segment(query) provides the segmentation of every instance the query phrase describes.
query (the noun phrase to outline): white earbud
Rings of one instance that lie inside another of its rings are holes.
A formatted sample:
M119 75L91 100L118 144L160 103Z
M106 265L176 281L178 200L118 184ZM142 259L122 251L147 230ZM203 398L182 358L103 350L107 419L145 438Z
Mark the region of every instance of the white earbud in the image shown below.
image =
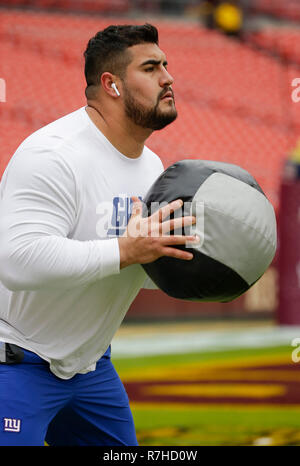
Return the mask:
M114 90L118 97L119 95L120 97L120 94L117 87L115 83L113 82L111 85L111 86Z

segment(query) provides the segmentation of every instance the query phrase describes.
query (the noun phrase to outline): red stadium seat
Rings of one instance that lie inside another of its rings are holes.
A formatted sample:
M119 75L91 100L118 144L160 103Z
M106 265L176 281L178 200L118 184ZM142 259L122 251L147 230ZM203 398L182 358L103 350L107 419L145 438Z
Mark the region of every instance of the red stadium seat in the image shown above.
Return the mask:
M300 106L293 103L289 95L291 78L297 76L296 69L285 67L272 57L225 37L214 31L208 31L196 25L180 23L180 37L177 24L162 21L156 23L160 33L160 46L167 53L170 73L175 77L174 89L180 118L163 131L154 133L149 140L149 146L160 154L165 166L184 158L201 158L236 163L247 169L256 177L271 200L277 205L278 190L282 163L288 150L298 138L300 115ZM6 141L0 145L0 176L7 162L20 142L31 132L57 118L85 105L83 65L83 52L90 37L99 30L110 24L123 22L116 19L87 16L4 10L0 10L0 52L2 59L1 78L7 82L7 101L0 104L0 124ZM268 44L273 44L272 34L267 33L256 38ZM277 45L289 49L293 41L287 39Z

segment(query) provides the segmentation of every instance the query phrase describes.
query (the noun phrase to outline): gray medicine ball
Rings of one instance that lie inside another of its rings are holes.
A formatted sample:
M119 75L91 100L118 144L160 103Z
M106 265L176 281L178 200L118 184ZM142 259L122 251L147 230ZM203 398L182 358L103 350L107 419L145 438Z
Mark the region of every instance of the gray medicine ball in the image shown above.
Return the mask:
M180 198L185 202L180 215L195 215L197 219L196 224L181 231L175 231L176 234L198 234L201 240L199 244L178 247L192 252L194 256L193 260L187 261L169 257L162 257L151 263L142 265L147 274L161 290L172 297L187 300L228 302L242 295L263 275L275 256L277 239L275 214L273 207L256 181L247 171L233 164L201 160L183 160L167 168L151 187L144 200L148 216L163 204Z

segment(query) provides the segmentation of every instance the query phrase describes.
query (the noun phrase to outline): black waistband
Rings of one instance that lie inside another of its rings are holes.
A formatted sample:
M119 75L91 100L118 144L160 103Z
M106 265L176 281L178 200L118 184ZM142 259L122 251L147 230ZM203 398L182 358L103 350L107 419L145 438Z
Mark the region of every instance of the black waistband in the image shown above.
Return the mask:
M0 342L0 364L13 364L20 363L23 361L24 357L24 353L23 349L16 345L15 344Z

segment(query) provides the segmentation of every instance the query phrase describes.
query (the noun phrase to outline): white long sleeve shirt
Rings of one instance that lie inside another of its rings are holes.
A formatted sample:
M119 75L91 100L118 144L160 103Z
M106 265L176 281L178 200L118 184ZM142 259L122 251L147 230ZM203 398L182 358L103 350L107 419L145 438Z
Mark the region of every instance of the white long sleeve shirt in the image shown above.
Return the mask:
M132 159L121 154L105 137L90 119L84 107L36 131L21 144L6 168L0 184L0 282L0 341L16 344L37 354L49 362L51 371L60 378L67 379L78 373L84 373L94 369L96 361L104 354L131 304L147 278L145 273L140 265L132 265L121 270L117 236L122 234L128 222L130 198L136 196L143 198L149 188L163 170L161 160L146 147L140 157Z

